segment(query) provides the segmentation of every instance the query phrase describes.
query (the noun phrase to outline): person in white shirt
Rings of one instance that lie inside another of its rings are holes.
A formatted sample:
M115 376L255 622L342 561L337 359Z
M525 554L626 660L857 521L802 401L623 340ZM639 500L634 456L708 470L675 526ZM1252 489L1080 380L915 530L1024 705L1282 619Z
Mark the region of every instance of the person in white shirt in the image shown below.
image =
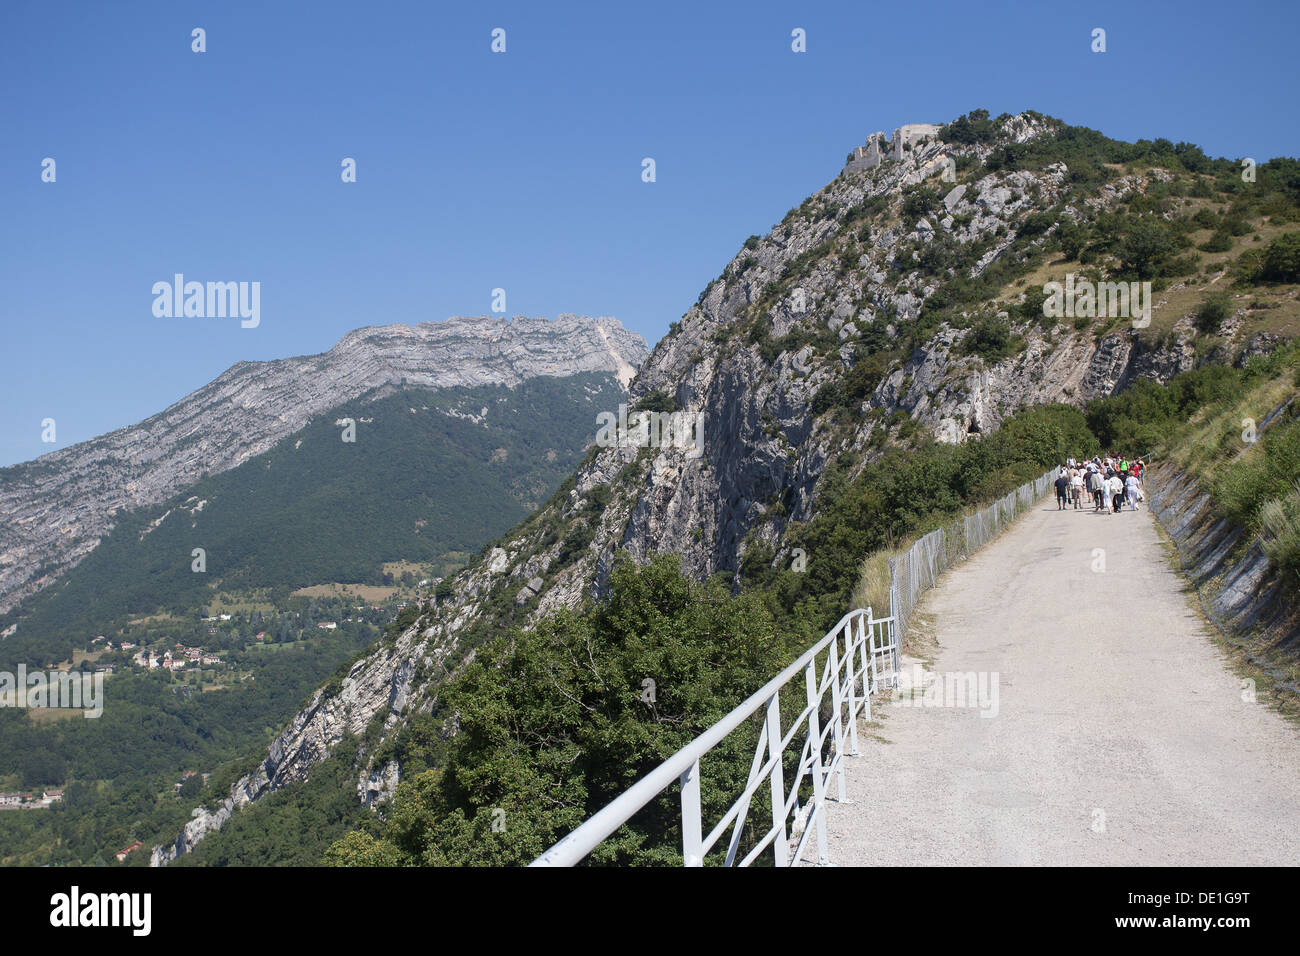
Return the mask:
M1123 482L1116 474L1107 480L1107 487L1109 489L1114 512L1119 513L1122 507L1124 488Z
M1137 478L1131 473L1125 482L1127 497L1131 510L1138 511L1138 499L1139 483Z
M1094 511L1101 511L1103 503L1104 480L1100 472L1094 468L1089 472L1088 479L1088 487L1093 499L1094 507Z
M1076 469L1072 471L1071 482L1071 489L1070 489L1074 510L1079 510L1082 506L1082 499L1084 484L1083 471Z

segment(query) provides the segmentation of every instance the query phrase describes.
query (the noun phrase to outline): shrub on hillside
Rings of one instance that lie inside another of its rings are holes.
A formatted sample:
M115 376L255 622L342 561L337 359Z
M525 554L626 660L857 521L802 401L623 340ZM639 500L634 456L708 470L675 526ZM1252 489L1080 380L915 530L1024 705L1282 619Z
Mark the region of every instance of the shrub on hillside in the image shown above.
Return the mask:
M1290 493L1283 497L1265 502L1260 514L1262 547L1272 562L1294 585L1300 582L1300 481L1297 481Z
M1270 243L1263 257L1259 276L1267 281L1288 282L1300 281L1300 231L1279 236Z
M1159 274L1160 265L1174 252L1175 247L1167 227L1162 223L1155 220L1142 218L1132 222L1119 244L1117 254L1124 271L1135 273L1139 279L1152 278Z
M912 222L938 208L942 201L942 197L936 188L926 185L919 185L905 192L902 211L904 220L908 222Z
M1276 425L1263 433L1255 447L1249 453L1222 470L1212 485L1212 495L1229 519L1244 527L1254 527L1266 502L1284 498L1292 489L1295 481L1300 480L1300 419L1285 425Z
M661 390L655 390L645 394L635 402L634 407L636 411L643 411L669 413L677 410L676 400L672 396Z
M992 141L996 134L995 123L991 121L987 110L977 109L961 116L951 123L944 126L939 130L938 138L944 142L966 145Z
M1211 252L1223 252L1231 250L1233 246L1233 240L1227 231L1221 229L1215 231L1208 240L1199 246L1202 251Z
M990 363L995 363L1023 346L1023 338L1013 333L1006 321L994 318L987 318L978 322L962 342L961 348L964 353L978 356ZM1041 301L1039 307L1041 317Z
M1078 259L1088 240L1088 235L1082 228L1073 223L1067 223L1062 225L1058 231L1058 240L1062 254L1067 261L1074 261Z
M1196 329L1204 334L1212 334L1217 332L1225 320L1231 315L1233 310L1230 297L1223 293L1214 293L1207 297L1198 308L1194 315L1194 321Z
M1211 229L1215 228L1218 223L1218 218L1212 209L1206 207L1198 210L1191 218L1191 222L1200 228Z
M1088 425L1104 449L1134 449L1135 454L1142 454L1159 446L1174 428L1185 423L1199 408L1241 390L1241 371L1224 366L1209 365L1177 376L1165 386L1143 379L1118 395L1091 403L1087 412Z
M1058 216L1051 210L1040 210L1029 215L1023 220L1018 229L1018 235L1028 238L1037 236L1046 232L1056 224Z

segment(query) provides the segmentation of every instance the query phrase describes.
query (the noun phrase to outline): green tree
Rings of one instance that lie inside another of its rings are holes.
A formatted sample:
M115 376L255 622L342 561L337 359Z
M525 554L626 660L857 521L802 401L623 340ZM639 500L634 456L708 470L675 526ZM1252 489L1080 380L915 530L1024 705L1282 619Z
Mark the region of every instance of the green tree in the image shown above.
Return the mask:
M1020 337L1013 334L1006 321L995 318L987 318L978 322L962 342L962 350L968 354L979 355L987 361L995 362L1016 349L1024 342ZM1038 307L1041 318L1041 300Z
M1232 312L1231 298L1223 293L1213 293L1205 299L1196 312L1194 320L1196 328L1203 334L1210 334L1218 331L1223 322Z
M187 801L192 801L196 799L202 790L203 784L203 779L200 774L195 773L184 780L180 787L179 794L182 800Z
M1067 222L1060 227L1058 233L1062 254L1067 261L1077 261L1080 253L1087 243L1088 237L1084 230L1076 224Z
M1271 242L1264 255L1260 272L1263 278L1271 281L1288 282L1300 281L1300 232L1292 232L1279 236Z
M641 568L624 561L611 574L609 600L579 612L559 612L526 631L516 631L490 642L444 691L448 710L459 722L443 769L423 772L401 785L380 838L355 833L333 845L325 858L331 864L521 865L529 861L711 725L788 663L769 614L756 596L733 597L719 584L696 585L682 576L676 556L664 556ZM668 794L654 802L598 849L592 859L604 863L670 863L680 859L676 794ZM730 736L712 755L705 787L706 814L717 816L742 787L754 738L747 730Z
M1140 278L1149 278L1156 275L1160 266L1175 249L1167 228L1157 221L1146 218L1139 218L1131 224L1120 241L1118 254L1123 270L1136 274Z

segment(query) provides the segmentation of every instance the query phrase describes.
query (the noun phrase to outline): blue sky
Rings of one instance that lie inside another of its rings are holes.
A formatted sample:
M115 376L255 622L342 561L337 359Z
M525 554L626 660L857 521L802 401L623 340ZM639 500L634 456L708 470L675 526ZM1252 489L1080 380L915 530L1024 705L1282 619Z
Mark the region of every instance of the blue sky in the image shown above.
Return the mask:
M838 173L847 152L870 132L910 122L942 122L978 106L995 113L1033 109L1125 139L1164 137L1198 143L1211 155L1266 157L1300 154L1293 46L1300 17L1293 2L907 3L513 4L188 2L4 2L0 7L0 273L0 465L21 461L148 417L241 361L320 352L353 327L489 313L492 288L506 289L508 315L612 314L654 343L753 232L760 234ZM261 325L244 330L236 319L155 318L151 285L178 272L196 280L261 282ZM1107 53L1089 52L1092 28L1107 29ZM339 180L343 157L357 159L357 183ZM806 29L807 53L791 52L791 29ZM192 28L206 29L207 53L191 52ZM656 159L657 182L641 182L642 157ZM57 421L57 444L40 442L44 418ZM491 30L506 29L506 53L490 52ZM57 161L57 182L40 182L44 157Z

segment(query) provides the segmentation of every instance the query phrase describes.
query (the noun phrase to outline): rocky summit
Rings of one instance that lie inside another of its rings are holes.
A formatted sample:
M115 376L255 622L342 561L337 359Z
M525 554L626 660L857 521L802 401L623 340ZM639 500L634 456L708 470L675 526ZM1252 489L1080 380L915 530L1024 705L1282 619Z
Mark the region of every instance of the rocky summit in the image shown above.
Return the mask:
M117 511L161 503L203 476L231 469L266 450L337 405L372 392L381 397L403 387L512 386L528 378L597 372L615 375L626 385L648 352L644 340L612 318L591 318L565 314L552 321L542 318L455 317L442 322L366 327L350 332L326 353L266 362L240 362L202 388L146 421L0 471L0 510L7 518L0 530L0 614L49 585L88 554L112 526Z

